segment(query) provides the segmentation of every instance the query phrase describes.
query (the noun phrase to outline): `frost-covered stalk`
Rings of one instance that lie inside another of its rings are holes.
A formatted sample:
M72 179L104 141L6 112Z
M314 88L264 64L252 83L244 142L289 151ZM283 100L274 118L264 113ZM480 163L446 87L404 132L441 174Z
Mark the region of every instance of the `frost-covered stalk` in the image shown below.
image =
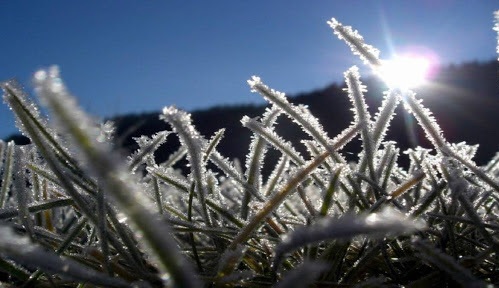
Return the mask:
M433 116L431 111L422 105L422 99L416 100L414 91L406 90L401 95L402 99L406 105L406 109L415 116L418 122L425 132L427 137L432 143L436 149L440 151L445 146L447 142L443 136L442 130Z
M210 161L223 171L223 172L233 180L242 186L243 189L238 189L241 190L245 189L251 193L253 197L260 201L263 201L263 199L259 192L251 185L249 185L247 179L242 174L230 160L222 156L218 151L214 150L210 155Z
M130 171L135 172L138 167L143 163L146 163L154 166L155 163L153 154L159 146L166 142L166 138L171 133L168 131L162 131L152 136L151 139L149 137L145 136L135 138L135 140L139 146L139 149L129 157L129 167Z
M14 156L15 145L13 141L9 141L5 150L5 160L4 164L2 158L2 165L3 163L2 169L3 175L0 190L0 208L3 208L8 195L8 192L12 183ZM2 153L3 155L3 150Z
M16 196L19 209L19 216L22 223L31 239L35 241L34 228L34 224L28 209L28 204L30 200L30 190L26 187L25 166L26 162L25 151L26 147L21 147L17 146L14 153L15 156L14 159L14 191L13 191Z
M115 199L136 230L141 232L143 238L147 243L148 248L152 250L154 258L158 260L170 275L178 287L197 287L198 283L191 268L180 254L169 227L166 223L150 212L153 205L146 198L141 196L140 187L136 186L134 181L126 170L123 162L119 160L106 144L97 141L98 134L87 115L76 105L75 99L70 96L61 80L57 67L53 67L49 70L40 70L35 75L35 84L36 90L44 104L49 107L57 122L58 130L71 137L74 147L78 150L88 172L98 177L106 192Z
M372 180L376 183L377 179L374 166L374 152L375 147L372 130L371 116L363 94L366 90L365 86L360 81L360 75L357 67L355 65L345 72L345 78L347 85L348 95L354 107L353 111L355 114L354 121L361 124L361 134L364 151L364 157L366 157L369 169L369 174Z
M358 30L353 30L351 26L345 26L339 22L333 17L331 20L327 22L334 31L334 33L340 40L344 40L350 47L354 55L358 55L365 64L370 65L373 70L378 69L381 65L381 60L379 59L379 55L380 51L374 47L365 43L363 37L356 31Z
M255 230L261 225L265 218L277 208L291 192L323 162L332 154L329 149L320 155L306 164L293 176L289 180L280 191L275 194L272 198L268 200L261 210L257 212L247 225L245 226L231 242L227 249L234 250L237 246L246 242L252 235ZM334 141L334 144L329 148L336 150L340 149L354 137L358 132L361 125L357 124L344 130ZM230 270L236 267L232 267Z
M313 116L306 106L297 106L290 103L286 98L285 94L270 88L262 82L260 78L256 76L252 76L252 78L247 81L252 91L257 92L263 96L266 100L280 108L292 121L298 124L302 128L304 132L308 134L327 149L329 149L332 142L323 129L317 118ZM340 162L345 162L334 150L330 150L331 154Z
M382 64L382 62L379 58L379 50L365 43L363 38L358 32L353 30L351 26L344 26L335 19L333 17L328 23L340 40L344 40L352 50L354 54L359 56L363 60L365 64L369 65L374 71L378 71ZM421 100L416 100L412 91L407 90L399 93L400 93L403 100L415 116L418 121L425 131L428 137L437 149L444 147L446 142L442 135L442 131L436 122L430 111L421 105ZM383 127L382 122L378 122L376 126L379 126L373 134L377 137L382 136ZM388 114L379 114L384 118L390 118L393 112ZM391 106L395 109L394 105L389 105ZM391 108L386 111L389 112Z
M114 127L107 124L99 125L78 108L59 77L57 69L37 72L34 86L56 121L48 122L14 81L3 83L4 98L16 115L18 126L34 145L22 147L0 141L0 204L0 220L11 227L0 226L0 270L9 275L2 278L9 285L29 287L89 286L110 287L197 287L199 274L206 287L245 287L332 286L385 287L399 286L418 287L463 285L477 288L497 284L497 238L499 211L498 154L483 168L476 166L471 160L478 146L447 143L431 114L410 91L394 89L387 92L376 116L371 120L356 69L351 69L345 74L355 114L354 124L331 141L306 106L291 104L282 93L270 89L254 77L249 83L273 105L260 119L244 116L241 123L254 132L243 173L237 162L224 157L216 148L224 135L221 128L207 141L196 131L188 113L165 108L174 130L135 138L140 148L125 161L116 153L108 138ZM398 165L399 150L395 143L384 140L386 131L400 100L411 110L438 151L434 156L431 149L416 148L408 151L410 164L408 170ZM374 71L383 63L378 57L377 50L366 44L358 33L332 19L329 24ZM281 137L273 124L279 113L285 113L312 138L301 139L311 159L304 158L293 145ZM360 132L364 145L358 162L345 163L338 149ZM154 154L170 132L180 137L182 147L162 163L157 163ZM260 171L265 165L267 147L275 147L282 155L265 183ZM191 174L185 176L175 169L187 153ZM365 195L366 186L381 193L375 204ZM421 241L397 235L416 232ZM197 264L197 275L182 254ZM422 221L411 217L420 217L426 220L428 229L423 229ZM499 10L494 28L499 33ZM144 166L144 173L132 173ZM451 276L443 278L439 270ZM371 177L366 177L368 165Z
M247 179L248 185L253 186L256 191L260 191L262 183L261 175L261 171L263 164L263 159L267 150L268 144L263 137L255 133L251 142L246 161L246 170L245 175ZM267 109L262 118L261 122L264 127L270 127L274 125L279 115L281 114L281 110L273 105L271 109ZM241 218L246 220L248 216L248 205L251 199L251 195L250 191L245 190L243 201L241 205Z
M295 164L300 165L304 165L305 161L301 155L294 147L290 142L285 140L280 136L276 133L272 127L266 127L256 120L247 116L244 116L241 121L242 125L247 128L251 130L258 135L263 138L277 149L284 155L287 155Z
M182 145L186 146L188 151L188 158L190 165L193 179L196 183L196 189L203 217L208 226L212 226L212 224L205 201L207 195L206 186L206 171L203 159L204 145L205 140L202 137L192 124L191 115L174 107L171 106L164 108L160 118L171 124L173 129L179 136Z
M373 126L374 128L373 133L373 139L375 143L374 148L375 152L378 149L380 144L383 140L385 136L392 119L395 115L394 111L400 102L400 98L398 96L398 91L394 90L390 90L386 93L382 103L376 115Z
M95 216L91 210L89 203L81 193L75 189L61 163L57 160L55 153L53 153L46 137L47 135L39 131L44 129L36 119L32 117L31 111L24 106L25 101L22 98L27 96L21 91L16 88L11 86L11 83L4 83L2 87L3 87L5 93L4 98L16 115L19 122L17 126L22 126L27 135L29 135L31 140L36 146L41 155L44 157L53 173L57 176L58 180L52 181L59 184L64 188L66 193L71 196L78 207L88 218L96 220ZM47 179L51 179L50 175Z
M4 91L3 99L9 105L14 112L16 120L16 125L23 134L31 138L38 138L43 139L44 146L50 150L54 150L57 158L64 159L60 161L65 167L77 174L81 172L73 158L69 155L70 153L67 147L67 141L62 137L53 131L49 126L46 119L41 116L39 108L33 102L29 100L28 96L23 90L18 82L14 80L2 83L1 86ZM27 122L31 123L32 129L29 131ZM33 135L34 132L38 135Z
M425 132L427 137L432 143L436 149L444 155L450 156L456 159L462 163L484 181L499 192L499 183L486 174L474 164L459 155L448 146L441 129L429 109L425 108L422 104L422 99L418 100L414 97L415 93L407 89L402 95L404 102L406 105L406 109L414 115L418 122Z

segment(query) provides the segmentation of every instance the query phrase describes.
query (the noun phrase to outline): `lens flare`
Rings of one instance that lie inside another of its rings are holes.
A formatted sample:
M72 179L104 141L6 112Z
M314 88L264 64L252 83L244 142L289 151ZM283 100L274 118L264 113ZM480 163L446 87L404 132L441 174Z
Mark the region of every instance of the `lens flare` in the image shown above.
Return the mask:
M384 82L391 88L409 89L414 88L423 84L427 81L432 63L428 58L421 56L397 56L389 60L385 60L377 72Z

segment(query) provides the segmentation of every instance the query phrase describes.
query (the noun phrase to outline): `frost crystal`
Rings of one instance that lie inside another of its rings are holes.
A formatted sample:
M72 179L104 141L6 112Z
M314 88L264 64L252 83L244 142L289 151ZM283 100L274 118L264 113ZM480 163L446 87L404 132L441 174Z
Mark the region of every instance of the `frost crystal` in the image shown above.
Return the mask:
M254 119L244 116L241 122L243 126L248 128L262 137L275 148L282 152L284 155L288 155L292 161L299 165L304 165L305 161L300 154L293 146L290 142L285 140L281 137L274 131L273 127L264 127L261 123Z
M114 122L110 121L106 121L106 122L100 124L100 132L97 138L98 143L99 142L102 142L111 141L115 130Z
M365 43L363 37L359 34L357 30L353 30L351 26L344 26L333 17L331 20L327 22L334 31L334 34L337 35L340 40L344 40L350 47L353 53L361 58L364 62L366 64L370 65L373 69L377 69L381 64L379 57L380 51L372 46Z
M47 120L40 115L40 111L38 107L34 102L30 100L28 96L23 90L19 83L14 80L10 80L12 81L5 82L1 84L4 91L4 97L3 95L4 102L8 104L10 108L15 110L16 109L12 106L17 104L22 106L26 113L27 113L37 122L55 139L62 140L54 133L52 129L48 127ZM20 118L20 114L15 113L16 120L15 118L17 128L21 131L22 134L29 137L29 133Z
M129 157L129 162L130 169L133 173L141 163L145 163L151 166L155 166L156 164L154 157L154 153L159 146L166 142L166 137L171 133L167 131L163 131L155 134L150 138L146 136L136 137L133 139L138 143L139 149Z
M192 178L197 185L196 189L199 202L201 206L205 223L209 226L211 226L211 220L206 205L206 197L207 193L206 186L206 170L203 159L204 152L207 141L201 136L192 123L191 116L189 113L180 110L173 106L164 107L162 116L161 114L159 118L169 123L170 123L173 129L178 135L182 145L186 145L188 152L188 159L191 166Z
M405 91L402 97L404 101L406 109L413 114L420 125L424 130L428 139L431 141L435 148L439 149L443 148L447 143L443 136L442 130L433 116L431 111L422 105L422 99L415 99L415 93L411 91Z
M241 123L253 132L244 168L238 158L231 160L216 150L225 130L219 130L208 140L196 130L190 114L172 106L164 108L160 118L168 122L172 130L135 138L139 148L125 162L110 141L115 127L109 122L101 124L81 110L61 79L57 66L35 72L33 79L36 92L53 115L49 123L14 80L2 84L4 99L15 113L20 128L34 143L22 147L0 141L0 221L0 263L8 281L26 286L80 286L86 283L93 287L147 287L161 285L170 287L241 286L305 287L333 283L351 285L398 285L400 270L407 263L417 268L402 279L420 279L411 283L425 285L434 273L430 266L450 275L437 279L441 287L463 282L465 287L484 287L495 280L499 206L498 199L499 153L483 168L471 161L479 145L448 144L431 113L410 90L389 89L377 114L372 119L363 95L366 90L356 66L345 72L347 90L355 113L351 125L331 140L307 106L290 103L284 93L269 88L256 75L247 81L252 91L260 93L271 105L260 118L243 117ZM395 109L402 99L436 149L414 148L407 150L409 165L398 165L399 147L383 139ZM329 23L338 37L376 71L381 62L375 49L350 27L344 26L333 18ZM300 150L277 133L276 119L283 113L311 137L296 140L307 148ZM155 152L170 134L178 136L182 146L162 163L156 163ZM347 163L337 151L359 134L364 145L356 160ZM407 236L387 241L386 237L416 232L423 240L410 241ZM279 160L264 156L270 146L276 148ZM451 258L437 248L448 242L444 251L454 253ZM293 252L282 269L280 264L288 252ZM330 260L326 266L306 259ZM497 10L495 28L499 34L499 14ZM191 268L190 262L195 262L197 272Z
M346 81L348 89L348 95L354 107L355 117L355 122L363 122L363 126L364 125L370 129L371 123L371 118L363 93L367 91L365 86L360 81L360 76L358 68L359 67L353 66L344 74Z
M262 183L261 170L263 166L263 161L269 145L265 139L256 133L254 133L246 159L246 168L245 175L248 180L249 184L254 186L256 190L260 190ZM270 108L267 108L262 118L261 122L263 126L268 127L273 127L278 117L281 113L280 109L274 105Z
M313 116L307 107L303 105L292 105L287 99L284 93L275 90L262 83L259 77L253 76L248 82L252 91L260 93L267 101L280 108L290 119L301 127L304 132L308 134L321 144L328 150L332 142L325 131L317 118Z
M466 142L462 142L458 143L453 143L449 145L451 150L461 157L467 161L472 161L473 157L475 156L479 146L479 144L472 145L468 145Z
M395 115L394 111L400 102L400 98L397 96L397 92L393 90L389 90L391 91L386 92L382 103L376 115L374 122L373 140L375 141L375 149L379 148L379 143L384 140L385 135L391 121Z
M52 124L55 130L62 134L74 136L71 139L73 143L72 147L79 147L74 143L80 140L75 139L75 131L71 131L71 125L75 125L80 129L88 133L89 137L96 140L100 137L99 125L78 106L76 98L72 96L66 88L61 78L58 66L52 66L47 69L36 72L33 79L35 90L41 102L49 108L54 116L54 120ZM101 149L102 151L111 149L108 145L101 145L95 140L96 148Z

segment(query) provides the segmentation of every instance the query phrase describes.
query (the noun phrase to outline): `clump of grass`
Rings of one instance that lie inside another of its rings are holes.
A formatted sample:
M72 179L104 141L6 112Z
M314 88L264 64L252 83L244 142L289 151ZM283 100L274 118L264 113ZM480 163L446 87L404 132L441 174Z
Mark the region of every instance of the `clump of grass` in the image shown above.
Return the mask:
M499 283L498 266L499 154L484 167L476 167L470 155L477 147L461 143L448 143L434 118L412 91L396 89L388 90L376 115L370 115L363 94L364 90L357 67L349 68L345 76L354 114L351 125L334 137L330 137L307 107L291 104L284 94L270 88L255 76L248 81L251 90L260 94L270 103L262 118L244 117L240 122L254 133L243 169L217 151L217 146L223 139L223 129L208 138L198 132L189 114L174 107L165 107L160 118L171 124L172 130L137 138L139 149L126 159L122 158L112 145L112 123L97 123L80 108L65 86L56 67L37 72L34 77L35 89L41 101L50 111L51 119L41 115L38 108L14 81L3 82L4 99L13 111L19 128L34 144L20 146L0 141L0 260L1 282L7 286L26 287L267 287L305 287L373 287L401 285L409 287L441 287L448 286L479 287ZM398 150L396 143L383 139L400 101L413 114L434 146L433 150L415 147L408 152L411 163L407 170L397 164ZM329 23L337 35L375 71L383 64L376 49L366 43L356 31L332 18ZM275 129L276 120L283 115L288 117L309 136L303 142L310 154L303 155ZM157 164L153 152L167 141L170 134L180 137L182 147L165 162ZM356 163L346 163L342 148L358 135L364 145ZM260 172L268 149L276 149L282 155L269 177L263 177ZM172 167L185 157L191 171L184 175Z

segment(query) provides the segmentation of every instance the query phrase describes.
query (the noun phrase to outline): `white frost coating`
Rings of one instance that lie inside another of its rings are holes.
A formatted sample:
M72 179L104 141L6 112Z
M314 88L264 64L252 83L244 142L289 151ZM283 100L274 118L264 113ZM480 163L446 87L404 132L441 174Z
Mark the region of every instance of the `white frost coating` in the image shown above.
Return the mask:
M379 57L380 51L374 47L365 43L363 37L359 34L357 30L353 30L351 26L344 26L333 17L331 20L327 22L334 31L334 33L339 39L344 41L348 44L352 51L354 55L358 55L364 63L371 66L375 71L381 64Z
M207 142L199 133L192 124L191 115L184 111L180 110L173 106L163 107L163 112L160 118L170 124L175 132L178 134L181 144L186 146L188 151L187 159L188 159L191 166L191 179L197 183L197 187L196 191L198 196L198 200L201 206L205 223L209 226L211 226L211 219L206 206L207 185L206 174L206 168L203 160L203 156Z
M263 96L268 102L280 108L292 121L300 126L302 130L317 141L327 149L329 148L332 143L330 139L317 118L313 116L307 107L303 105L294 105L289 102L288 101L284 93L275 90L262 83L259 77L253 76L248 82L252 92L257 92Z
M446 146L447 141L443 138L443 133L440 127L429 109L425 108L422 104L422 99L416 99L414 92L410 90L406 90L402 96L401 96L404 102L406 110L413 114L421 127L423 128L427 137L432 143L434 147L440 150Z
M98 140L100 134L99 125L92 119L79 107L75 97L71 95L65 86L61 78L58 66L54 65L45 70L39 70L34 75L33 80L35 91L39 97L41 102L49 108L54 116L54 123L53 124L54 130L59 130L65 132L64 134L74 136L64 119L61 118L56 110L60 109L66 111L66 114L71 116L72 120L93 139ZM96 148L100 149L103 151L109 151L110 147L107 145L99 145L102 143L95 141ZM72 147L78 147L73 143Z
M172 124L174 130L178 133L185 133L193 139L200 139L200 134L195 128L192 123L191 114L176 108L175 106L167 106L169 107L164 107L162 111L162 115L160 115L160 119L164 120Z
M391 90L384 93L384 97L381 105L378 111L375 116L374 125L373 138L375 145L374 149L378 149L380 142L383 141L391 121L395 115L394 111L400 102L399 96L398 98L395 90Z
M112 139L116 129L113 121L105 121L104 123L100 123L99 128L100 133L99 134L97 138L97 141L100 142L110 142Z
M201 162L204 146L205 148L206 141L195 128L192 122L191 115L184 111L180 110L173 106L163 107L163 112L160 116L161 119L171 124L172 128L179 136L181 143L187 147L189 153L188 158L194 173L198 173L200 174L195 176L200 178L204 171L204 165L201 165L202 161ZM199 169L199 172L194 170Z
M252 135L252 139L250 145L249 151L246 157L245 168L246 166L245 176L248 180L251 179L256 190L260 190L262 184L261 169L263 165L263 160L268 149L268 144L266 140L255 133ZM273 127L278 117L281 113L281 109L273 105L269 109L268 107L262 117L261 122L263 126L269 127Z
M133 225L136 232L136 237L144 239L143 243L153 260L158 261L166 271L172 272L174 279L180 283L190 283L189 285L197 287L197 280L192 279L190 268L183 258L170 234L170 227L150 212L155 209L147 197L142 197L142 187L136 184L138 180L127 171L118 155L112 151L109 143L97 143L98 130L95 124L85 112L78 107L74 98L67 91L60 78L57 66L43 72L37 73L38 78L34 79L36 91L41 99L53 113L57 123L58 130L72 139L73 145L79 151L78 156L86 164L84 168L89 175L94 175L98 177L103 189L119 204L120 208L126 211L129 218L128 222Z
M58 143L65 143L64 139L60 139L53 130L48 127L47 120L40 115L40 111L37 105L30 100L27 95L23 90L19 83L13 80L1 84L4 91L3 101L9 105L11 110L14 109L13 104L18 101L37 122L41 124L43 127L53 138L58 140ZM18 113L14 113L15 117L15 122L16 126L20 131L25 136L29 137L29 134L24 125L20 119Z
M332 142L338 152L340 150L347 144L357 135L359 128L359 127L358 123L352 123L352 124L341 132L336 136L333 138ZM340 162L342 163L346 163L346 161L344 162Z
M471 145L470 145L465 142L460 142L458 143L453 143L449 145L449 148L455 153L467 161L473 161L473 157L475 156L477 151L479 147L479 144Z
M166 142L166 137L171 133L168 131L163 131L155 134L150 138L146 136L137 137L133 138L137 143L139 147L133 154L128 157L130 170L134 172L140 164L145 163L149 166L157 166L154 157L154 153L160 145Z
M254 76L251 77L251 79L247 80L247 82L251 89L251 92L257 92L257 91L254 87L257 85L262 84L261 79L260 77L254 75Z
M233 162L228 158L221 155L218 151L214 151L210 156L210 160L229 176L238 183L242 184L246 183L244 176L240 173L240 169L237 168L234 162Z
M279 160L277 164L275 165L273 170L268 178L268 180L264 188L264 195L267 196L272 195L278 185L281 185L281 182L285 182L287 179L281 175L283 175L287 172L289 165L288 157L286 155L282 155Z
M371 126L371 116L368 110L368 106L365 100L363 93L367 91L366 86L361 83L360 78L359 70L357 66L353 66L344 73L344 75L347 85L347 89L349 98L354 107L355 119L356 122L366 122L362 125L366 125L369 129Z
M203 160L205 162L208 160L212 153L214 153L221 140L222 140L225 134L225 128L221 128L213 134L213 136L206 142L204 151Z
M261 123L254 119L247 116L244 116L241 122L243 126L251 130L256 133L263 138L275 148L280 151L285 155L289 156L294 163L298 165L302 165L306 162L302 157L299 152L295 150L292 144L281 137L274 131L273 127L264 127Z
M363 92L367 91L365 86L360 82L360 75L357 67L354 66L345 72L345 79L346 79L348 95L353 105L354 109L353 108L355 122L361 124L361 133L362 143L365 153L364 152L361 158L366 157L369 165L372 177L374 177L374 166L373 162L374 154L376 148L374 143L371 116L368 109Z

